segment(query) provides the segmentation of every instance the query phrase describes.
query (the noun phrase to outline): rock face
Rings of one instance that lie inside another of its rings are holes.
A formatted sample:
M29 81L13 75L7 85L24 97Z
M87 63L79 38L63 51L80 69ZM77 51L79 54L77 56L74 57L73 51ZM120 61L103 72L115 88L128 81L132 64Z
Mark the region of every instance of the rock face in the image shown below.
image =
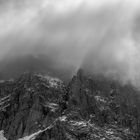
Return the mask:
M8 96L1 98L1 108L5 106L7 106L3 109L1 109L0 118L0 129L5 130L6 134L4 135L10 140L15 140L20 137L28 135L34 132L39 129L41 129L46 126L50 124L52 120L58 116L61 110L59 110L59 101L61 97L65 92L65 88L62 81L48 77L44 77L40 75L38 75L24 74L17 80L13 83L13 88L11 92Z
M2 81L0 84L0 130L4 130L4 134L7 140L53 140L140 140L139 132L140 128L140 109L139 111L140 102L139 91L130 85L121 85L116 81L108 79L102 76L96 76L86 75L81 69L72 79L67 86L59 79L41 75L39 74L35 74L25 73L19 78L15 80L7 81Z

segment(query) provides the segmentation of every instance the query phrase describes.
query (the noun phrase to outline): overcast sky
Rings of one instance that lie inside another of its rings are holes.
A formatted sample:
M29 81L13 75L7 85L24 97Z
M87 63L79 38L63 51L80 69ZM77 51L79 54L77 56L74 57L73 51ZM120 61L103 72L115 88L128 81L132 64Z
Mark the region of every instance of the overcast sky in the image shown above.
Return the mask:
M76 67L76 69L82 67L92 72L98 72L119 77L121 77L123 81L130 81L138 84L140 80L140 17L140 0L0 0L0 59L4 59L6 57L18 55L32 54L36 55L40 53L44 53L56 61L61 65L66 64L72 65Z

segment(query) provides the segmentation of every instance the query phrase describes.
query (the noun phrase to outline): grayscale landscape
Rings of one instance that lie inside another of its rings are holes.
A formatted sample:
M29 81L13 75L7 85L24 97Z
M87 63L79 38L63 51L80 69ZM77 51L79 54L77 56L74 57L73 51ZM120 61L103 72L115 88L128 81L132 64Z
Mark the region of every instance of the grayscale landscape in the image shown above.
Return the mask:
M140 0L45 0L0 0L0 140L140 140Z

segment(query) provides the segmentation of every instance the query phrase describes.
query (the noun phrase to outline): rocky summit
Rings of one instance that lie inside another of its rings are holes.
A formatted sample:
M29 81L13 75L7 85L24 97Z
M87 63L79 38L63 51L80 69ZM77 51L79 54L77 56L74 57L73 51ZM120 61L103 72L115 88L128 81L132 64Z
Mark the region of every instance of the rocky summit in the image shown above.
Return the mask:
M5 81L0 80L0 140L140 140L140 91L135 88L129 84L123 85L116 81L112 79L107 78L103 76L87 75L80 69L67 84L59 79L44 75L39 74L27 73L22 74L19 78Z

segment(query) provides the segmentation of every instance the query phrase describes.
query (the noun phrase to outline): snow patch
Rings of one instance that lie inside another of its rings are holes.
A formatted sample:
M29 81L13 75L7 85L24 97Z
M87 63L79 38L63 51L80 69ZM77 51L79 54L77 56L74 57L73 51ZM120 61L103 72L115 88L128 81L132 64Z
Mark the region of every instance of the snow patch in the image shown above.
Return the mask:
M20 140L33 140L41 133L52 128L53 126L54 125L50 125L50 126L46 128L43 130L39 130L39 131L34 133L29 136L25 136L24 138L17 139ZM1 140L1 139L0 138L0 140Z
M67 118L67 116L61 116L63 117L59 117L59 120L63 122L65 122Z
M81 121L70 121L70 123L74 126L81 126L85 127L89 124L87 122Z
M0 132L0 140L7 140L4 136L4 131L2 129Z
M63 83L60 79L47 76L45 76L49 82L49 86L54 88L58 88L61 84L62 86L62 82Z
M36 75L40 78L42 79L40 80L47 81L50 87L53 88L57 88L63 85L62 79L61 81L60 79L49 76L43 76L40 74Z
M52 103L48 103L47 106L48 107L50 108L52 112L55 112L58 108L58 104Z
M1 100L0 98L0 110L6 111L5 110L10 104L9 103L10 99L10 95L9 95L5 97L4 96Z
M6 96L1 99L0 100L1 103L2 101L7 99L10 98L11 95L7 95L9 96Z
M6 105L0 108L0 111L6 111L6 108L11 105L9 104Z
M107 102L106 99L100 96L95 96L96 101L97 101L105 103Z
M106 132L107 135L113 135L115 133L110 129L109 128Z
M34 140L36 137L38 135L43 131L39 130L38 132L34 133L29 136L27 136L23 138L17 139L20 140Z

